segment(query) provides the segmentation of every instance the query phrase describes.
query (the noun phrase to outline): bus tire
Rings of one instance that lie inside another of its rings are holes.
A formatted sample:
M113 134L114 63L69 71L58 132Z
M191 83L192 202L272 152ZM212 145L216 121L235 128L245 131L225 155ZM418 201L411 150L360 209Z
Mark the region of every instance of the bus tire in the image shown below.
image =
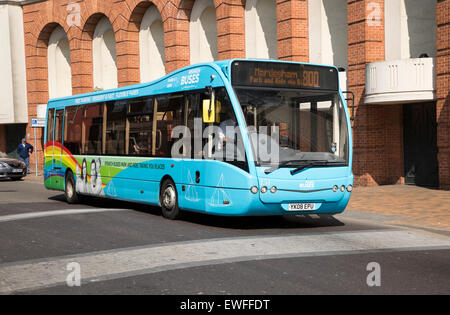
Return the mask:
M75 204L79 202L79 197L76 191L74 177L73 179L73 174L72 172L68 172L66 176L65 183L65 190L64 190L66 201L70 204Z
M181 218L181 212L178 206L178 196L175 184L171 179L165 179L161 185L160 196L160 202L162 210L162 215L166 218L171 220L175 220Z

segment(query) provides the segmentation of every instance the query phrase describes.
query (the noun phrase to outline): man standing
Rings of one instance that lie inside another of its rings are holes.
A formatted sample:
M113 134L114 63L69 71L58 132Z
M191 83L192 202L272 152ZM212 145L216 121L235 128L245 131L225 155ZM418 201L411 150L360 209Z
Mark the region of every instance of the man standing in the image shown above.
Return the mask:
M27 174L30 174L29 165L29 158L30 154L32 154L34 149L32 145L28 143L27 143L25 138L23 138L21 144L19 144L17 151L19 155L21 160L26 163L27 167Z

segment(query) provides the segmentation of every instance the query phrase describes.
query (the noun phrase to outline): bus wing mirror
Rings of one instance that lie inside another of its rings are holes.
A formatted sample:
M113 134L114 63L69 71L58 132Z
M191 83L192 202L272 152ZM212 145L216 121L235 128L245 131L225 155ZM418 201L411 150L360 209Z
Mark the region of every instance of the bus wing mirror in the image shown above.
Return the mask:
M203 122L206 123L214 123L215 121L215 109L213 105L212 107L211 100L207 99L205 99L202 104L203 112Z

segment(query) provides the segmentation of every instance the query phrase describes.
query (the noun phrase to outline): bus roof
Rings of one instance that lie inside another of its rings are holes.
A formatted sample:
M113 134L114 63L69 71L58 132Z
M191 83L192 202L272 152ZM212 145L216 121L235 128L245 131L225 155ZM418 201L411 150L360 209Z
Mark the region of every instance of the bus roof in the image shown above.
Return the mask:
M207 84L214 86L222 85L230 76L232 63L238 61L246 61L261 62L301 64L313 66L333 68L338 69L334 66L329 66L306 63L288 61L284 61L268 59L228 59L219 61L191 65L176 70L164 76L153 81L125 86L123 87L104 90L86 93L51 99L47 102L49 108L69 106L116 100L146 96L154 94L162 94L174 92L182 90L199 89L194 84L188 85L181 89L179 84L176 86L169 86L170 80L184 73L188 74L192 71L202 71L207 68L210 73L219 74L221 83L211 84Z

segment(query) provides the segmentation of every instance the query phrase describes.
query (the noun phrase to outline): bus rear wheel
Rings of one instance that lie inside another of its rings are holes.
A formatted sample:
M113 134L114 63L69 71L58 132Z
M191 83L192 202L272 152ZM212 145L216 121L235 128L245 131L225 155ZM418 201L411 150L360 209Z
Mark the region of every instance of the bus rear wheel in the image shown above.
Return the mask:
M160 194L160 202L162 210L162 215L166 218L171 220L175 220L181 218L181 212L178 206L178 196L177 192L176 187L173 181L169 179L165 179L161 187Z
M66 201L70 204L75 204L79 202L79 197L76 191L75 187L75 183L72 172L68 172L66 176L65 185L65 195Z

